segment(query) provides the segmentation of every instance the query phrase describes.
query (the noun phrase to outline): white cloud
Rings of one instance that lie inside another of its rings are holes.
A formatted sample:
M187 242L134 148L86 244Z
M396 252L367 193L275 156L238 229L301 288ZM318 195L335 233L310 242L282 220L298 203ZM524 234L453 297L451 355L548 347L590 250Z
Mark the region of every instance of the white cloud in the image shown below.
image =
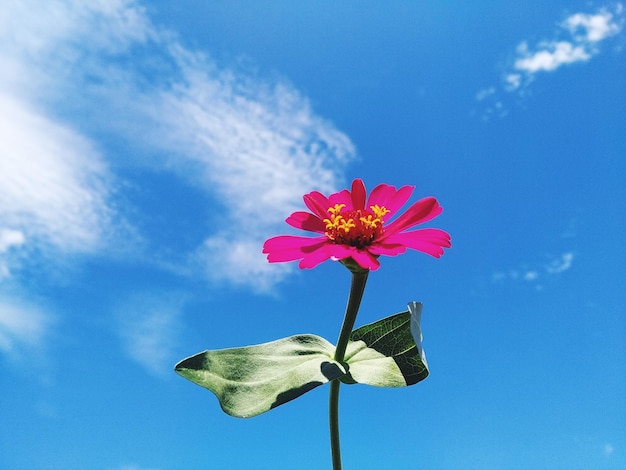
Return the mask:
M530 271L525 272L523 278L527 281L531 281L537 279L538 275L538 272L534 270L530 270Z
M504 80L505 82L505 89L508 91L514 90L520 87L522 78L522 75L518 73L511 73L506 76Z
M591 58L591 53L582 45L575 45L566 41L559 41L540 44L539 49L535 51L529 51L527 43L523 43L519 46L517 51L519 58L515 60L514 69L525 73L532 74L541 71L552 71L565 64L581 61L585 61ZM509 74L506 81L511 82Z
M4 298L0 292L0 352L4 353L12 357L17 357L23 354L29 349L41 347L47 334L48 334L53 321L51 316L39 308L34 306L27 302Z
M568 29L577 42L597 42L618 33L621 29L622 25L616 19L613 14L605 10L601 10L594 15L579 13L572 15L563 22L563 26ZM622 7L618 7L620 11Z
M22 245L25 241L24 235L21 231L10 229L0 227L0 254L5 253L9 248Z
M307 100L295 90L283 84L267 84L250 81L244 77L213 77L203 72L210 64L181 62L186 80L174 92L165 94L158 111L169 111L162 123L170 131L168 143L174 146L185 145L186 157L203 167L202 182L212 184L213 190L221 195L229 212L246 224L263 215L269 219L284 218L304 192L314 186L323 190L331 190L336 184L336 170L354 150L348 138L333 128L331 124L314 115Z
M619 33L622 29L623 21L616 13L622 9L618 7L615 14L602 8L593 14L576 13L566 18L560 25L557 35L565 34L569 37L562 39L553 39L541 41L536 46L531 48L525 40L517 48L517 57L513 64L513 69L525 76L527 81L538 72L551 72L567 64L587 61L599 52L597 45L602 40Z
M494 94L496 91L495 87L491 87L483 89L478 91L475 97L477 101L481 101Z
M9 263L7 257L8 251L12 248L18 247L24 244L25 240L25 236L21 231L0 227L0 282L9 277L10 276Z
M13 135L11 165L1 178L13 184L0 207L14 218L11 227L24 231L30 244L31 232L53 244L72 250L89 250L101 241L101 234L114 223L108 188L111 181L109 173L126 158L155 171L172 171L216 199L211 231L195 253L196 260L218 260L223 269L212 273L212 278L268 287L292 268L260 266L261 241L283 229L283 219L301 203L301 195L313 189L329 191L339 186L343 165L356 153L351 142L329 122L314 114L307 99L284 80L264 80L235 66L228 69L220 67L203 53L183 47L175 34L154 25L139 2L126 0L84 2L77 0L53 0L44 3L28 0L7 5L0 23L0 71L0 91L14 99L3 98L18 120L7 117L0 125ZM120 156L104 153L105 145L91 144L84 136L118 138L131 150ZM14 200L28 208L20 220L11 205ZM244 262L254 251L254 260ZM35 134L25 132L33 125ZM64 116L63 124L54 116ZM8 20L19 16L19 23Z
M32 238L52 245L65 251L89 251L98 246L110 215L110 210L107 205L106 170L98 155L87 141L70 129L51 121L26 104L4 94L0 91L0 193L0 218L5 225L22 234L22 243Z
M613 11L603 8L591 14L583 13L576 13L569 16L563 21L550 39L543 40L534 45L530 45L527 41L523 41L517 46L513 61L504 71L502 78L502 84L498 87L489 87L480 92L476 96L477 101L482 101L486 108L481 116L486 120L493 116L504 117L507 113L503 108L502 92L509 93L513 92L522 97L527 94L527 89L540 73L547 73L554 72L564 66L570 64L587 62L600 52L600 43L612 36L619 34L622 30L624 21L622 4L617 4ZM491 90L485 95L484 90Z
M40 111L20 98L8 95L0 87L0 222L0 281L5 281L20 269L24 257L33 256L40 258L34 264L38 266L38 272L43 271L42 257L57 268L60 256L75 253L91 253L105 245L109 235L112 212L108 204L109 191L107 187L108 172L100 157L89 142L71 129L48 118ZM12 357L29 357L29 349L43 347L52 322L50 315L31 301L23 302L24 294L18 296L7 290L0 299L0 349Z
M218 283L226 281L235 285L247 285L257 292L267 292L277 282L288 273L292 271L293 266L286 264L270 265L259 249L264 240L260 238L251 237L247 239L243 236L238 237L224 233L207 240L197 253L197 262L202 264L207 277Z
M287 228L283 223L286 216L302 207L301 196L313 188L328 192L337 187L341 165L354 154L354 149L348 138L311 111L308 101L295 90L281 83L275 84L255 83L244 77L212 77L201 71L209 67L196 63L190 65L188 57L177 55L188 81L173 92L163 95L163 100L156 110L169 118L163 123L167 128L172 153L181 147L186 150L181 167L184 171L194 168L196 182L211 190L220 200L215 216L221 223L215 227L215 232L198 251L201 260L206 260L211 278L241 284L249 284L260 290L266 289L292 269L289 265L269 267L260 250L264 239ZM221 266L219 270L213 270L215 265Z
M563 272L571 268L573 262L574 256L572 252L568 252L563 254L558 258L550 262L545 268L547 273L552 274L558 274Z
M574 257L573 252L565 252L557 257L550 259L545 265L540 265L536 263L530 267L526 264L518 268L512 269L505 271L496 271L491 275L492 282L501 283L507 281L513 282L520 281L531 283L538 289L542 288L541 282L560 274L572 268Z
M117 313L119 333L124 351L134 361L153 374L161 375L171 372L172 367L176 360L173 356L179 333L177 326L184 303L184 297L176 294L167 295L163 294L154 294L150 295L136 295L117 308Z

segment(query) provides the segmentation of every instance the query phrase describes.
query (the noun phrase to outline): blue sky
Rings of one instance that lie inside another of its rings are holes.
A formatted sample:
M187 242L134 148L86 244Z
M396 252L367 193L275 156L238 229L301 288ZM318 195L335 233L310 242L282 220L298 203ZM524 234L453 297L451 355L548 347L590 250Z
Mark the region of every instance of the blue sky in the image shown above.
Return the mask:
M294 263L269 265L260 251L265 238L290 232L284 217L303 208L301 196L313 189L328 193L361 176L370 189L379 183L416 186L413 200L434 194L445 210L431 225L451 232L453 247L439 260L415 252L382 260L382 269L370 275L357 326L403 310L409 301L424 301L422 327L431 376L405 390L342 386L340 413L345 468L504 469L617 469L626 467L626 315L624 230L626 226L626 11L623 3L598 1L299 2L74 0L1 2L0 39L0 469L328 469L327 387L320 387L289 404L250 420L223 415L214 396L173 373L174 363L198 351L260 343L299 333L314 333L336 342L349 285L349 272L330 261L311 271L299 271Z

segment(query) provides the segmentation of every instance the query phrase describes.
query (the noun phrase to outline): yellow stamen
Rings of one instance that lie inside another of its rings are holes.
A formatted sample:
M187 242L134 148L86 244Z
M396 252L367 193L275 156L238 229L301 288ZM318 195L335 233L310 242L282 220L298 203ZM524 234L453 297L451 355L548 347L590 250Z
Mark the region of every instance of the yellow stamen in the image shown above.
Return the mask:
M370 206L370 208L375 215L380 219L385 215L391 211L389 210L383 206L381 207L377 205L372 205L374 206Z
M379 225L378 224L382 223L381 219L377 217L375 218L370 214L371 215L367 215L367 217L360 217L360 219L359 219L366 227L371 228L375 228Z
M342 218L338 222L337 228L343 230L347 233L351 230L349 229L356 227L356 226L353 219L346 219L348 220Z
M323 221L326 225L326 229L329 230L337 226L337 217L341 218L341 216L332 215L330 219L323 219Z
M335 206L333 207L328 208L327 212L328 212L333 215L337 215L345 206L345 204L335 204Z
M359 209L345 210L345 204L336 204L327 209L328 218L323 219L326 229L326 236L335 243L350 245L350 246L363 247L369 245L379 236L384 232L384 222L382 218L391 211L378 205L372 205L369 210Z

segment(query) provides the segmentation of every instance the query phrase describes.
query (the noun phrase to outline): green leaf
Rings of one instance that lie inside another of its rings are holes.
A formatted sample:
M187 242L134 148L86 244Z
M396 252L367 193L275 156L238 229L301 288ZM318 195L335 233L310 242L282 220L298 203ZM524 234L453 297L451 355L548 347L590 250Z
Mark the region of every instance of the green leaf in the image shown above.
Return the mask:
M349 365L349 373L340 378L343 382L351 384L359 383L383 387L400 387L412 385L426 378L429 373L424 352L422 348L422 335L420 326L422 303L411 302L408 311L391 316L371 324L358 328L351 333L344 360Z
M344 375L346 371L343 365L333 360L335 347L323 338L308 334L303 334L259 345L203 352L183 360L175 366L175 372L195 383L208 389L216 395L224 412L234 417L253 417L292 400L318 386Z

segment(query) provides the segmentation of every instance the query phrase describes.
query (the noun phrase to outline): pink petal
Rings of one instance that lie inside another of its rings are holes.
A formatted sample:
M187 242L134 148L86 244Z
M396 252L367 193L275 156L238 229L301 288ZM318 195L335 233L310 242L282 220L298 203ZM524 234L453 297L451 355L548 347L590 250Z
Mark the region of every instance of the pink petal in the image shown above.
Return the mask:
M326 247L321 247L321 249L316 250L304 256L298 265L302 269L311 269L325 261L331 258L331 256L328 252L328 250L323 249Z
M339 260L346 258L351 257L356 249L356 248L348 245L336 244L329 244L326 248L331 255L332 258Z
M290 215L286 220L287 223L293 227L313 232L325 233L326 229L326 224L318 217L310 213L302 211L298 211Z
M444 254L443 248L451 248L451 238L449 234L442 230L429 228L427 229L422 229L409 232L405 232L394 234L384 242L401 244L409 248L426 253L437 258Z
M355 249L351 256L354 261L358 264L365 269L369 269L373 271L377 270L380 266L380 264L376 257L366 250Z
M376 257L364 250L360 250L354 247L347 245L335 244L329 243L317 250L306 255L299 264L299 268L307 269L312 268L329 259L342 260L350 257L356 261L359 265L365 269L377 270L380 265Z
M353 205L353 209L358 210L363 210L365 206L366 196L366 190L364 184L362 180L357 178L353 180L351 194Z
M301 259L310 253L318 250L329 242L326 236L318 237L278 236L268 239L264 244L262 252L266 254L269 262L279 262L292 261Z
M331 243L328 243L319 249L306 255L299 264L299 267L305 269L311 268L316 266L322 262L332 258L332 259L339 260L352 256L355 248L351 246Z
M387 226L385 228L385 233L380 239L380 241L385 240L391 235L401 231L432 219L441 213L443 209L434 197L427 197L418 201L412 205L401 215Z
M353 209L353 203L351 194L348 190L344 189L345 190L333 194L329 196L329 203L330 201L329 208L337 204L344 204L346 209L350 210Z
M406 247L404 244L396 243L389 243L385 242L383 243L377 243L368 247L368 251L374 255L378 255L395 256L403 253L406 251Z
M328 198L322 194L316 191L310 193L303 196L304 203L311 211L321 219L325 218L329 215L327 211L331 204Z
M415 186L403 186L398 190L393 186L385 184L379 184L371 193L367 204L368 208L373 205L383 206L390 211L382 218L385 222L392 217L408 200L413 192Z
M362 267L365 269L377 270L380 264L376 258L366 250L361 250L349 245L335 244L329 244L324 249L330 253L333 259L340 260L351 257L353 259Z

